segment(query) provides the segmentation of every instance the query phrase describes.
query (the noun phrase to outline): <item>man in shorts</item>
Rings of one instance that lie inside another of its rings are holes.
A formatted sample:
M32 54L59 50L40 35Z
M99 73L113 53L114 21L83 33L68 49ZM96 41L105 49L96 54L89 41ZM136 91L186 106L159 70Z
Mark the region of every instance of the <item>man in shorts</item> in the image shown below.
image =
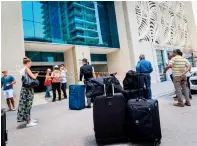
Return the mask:
M16 81L13 76L9 75L8 76L8 72L7 70L3 70L2 73L3 73L3 77L1 79L1 89L3 86L4 98L6 99L7 103L9 109L7 110L11 111L15 111L14 95L13 94L13 84L17 83L16 82Z

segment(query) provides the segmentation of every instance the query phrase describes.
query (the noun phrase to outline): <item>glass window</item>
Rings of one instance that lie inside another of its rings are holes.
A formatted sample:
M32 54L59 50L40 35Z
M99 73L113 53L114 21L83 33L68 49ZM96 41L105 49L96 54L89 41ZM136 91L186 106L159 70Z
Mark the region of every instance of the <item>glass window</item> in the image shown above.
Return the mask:
M54 60L53 53L51 52L42 52L42 61L45 62L54 62Z
M64 62L64 53L53 53L54 61L59 62Z
M43 14L41 13L46 13L47 10L42 8L43 5L46 5L39 2L33 2L33 7L34 21L37 22L42 22L45 20L41 17L43 17Z
M46 34L48 33L46 28L44 27L45 26L40 23L34 23L35 27L35 37L38 38L45 38L46 37L47 39L47 35Z
M115 11L113 2L98 2L96 8L93 1L85 2L70 2L66 1L61 3L57 1L43 2L39 2L35 1L33 2L22 2L22 6L24 25L23 23L24 29L24 37L26 40L31 38L32 41L43 41L61 43L83 44L90 45L103 46L114 47L119 48L119 42L116 22ZM95 16L95 10L98 10L99 15ZM97 29L99 25L100 29L99 33ZM71 7L68 9L69 4ZM99 38L100 35L103 38ZM61 5L61 7L58 6Z
M24 37L25 38L33 38L34 36L34 26L33 22L27 21L23 21Z
M29 51L27 53L27 57L28 57L34 62L41 62L42 58L41 60L41 53L39 52L35 52L31 51L33 52Z
M91 54L91 61L107 61L107 55L105 54Z
M58 27L51 25L52 38L55 39L62 39L61 33L61 29L62 28Z
M166 79L166 75L164 74L163 73L165 65L164 56L164 51L160 50L156 50L157 60L158 66L160 77L161 82L168 80Z
M60 26L60 8L59 7L49 6L49 12L50 20L50 24L58 26Z
M29 1L23 1L22 4L22 12L23 20L26 20L33 21L33 4L32 6L33 3Z

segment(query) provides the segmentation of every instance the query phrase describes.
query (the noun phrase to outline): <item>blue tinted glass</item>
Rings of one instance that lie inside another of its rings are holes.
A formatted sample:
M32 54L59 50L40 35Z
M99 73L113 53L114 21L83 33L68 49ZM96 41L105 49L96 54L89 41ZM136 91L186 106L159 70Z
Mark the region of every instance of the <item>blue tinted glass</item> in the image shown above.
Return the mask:
M64 62L64 53L53 53L54 61L59 62Z
M41 53L39 52L30 52L32 51L28 52L27 53L28 56L26 57L28 57L34 62L41 62Z
M34 26L33 22L27 21L23 21L24 37L25 38L33 38L34 36Z
M50 6L49 4L49 12L50 20L50 24L59 26L60 24L60 8L58 7Z
M52 38L55 39L62 39L61 34L61 29L62 28L51 25Z
M28 20L33 21L33 13L32 2L24 1L22 3L22 12L23 20Z
M107 55L105 54L91 54L91 61L107 61Z
M49 52L42 52L42 61L45 62L54 62L54 60L53 53Z
M37 41L42 41L60 43L77 44L99 46L114 47L119 48L119 42L114 5L114 2L109 2L83 1L85 2L80 1L76 2L77 1L64 1L66 2L51 1L47 2L47 1L38 2L22 2L23 10L23 20L29 20L29 22L24 21L24 35L25 39L32 38L28 40ZM98 13L95 12L98 11Z
M35 37L38 38L46 38L44 37L48 38L47 37L45 34L48 32L45 32L44 25L43 25L40 23L34 23L35 29Z
M46 11L44 7L45 5L39 2L33 2L33 6L34 20L36 22L43 22L44 19L42 18L43 16L43 14L41 14L45 12L43 11Z

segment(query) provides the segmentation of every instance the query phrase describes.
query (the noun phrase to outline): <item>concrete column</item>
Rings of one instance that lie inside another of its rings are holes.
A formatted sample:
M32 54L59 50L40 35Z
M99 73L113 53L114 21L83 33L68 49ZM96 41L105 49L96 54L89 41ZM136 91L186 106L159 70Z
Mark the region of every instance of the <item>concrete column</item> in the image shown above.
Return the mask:
M134 57L135 55L133 51L133 47L131 38L130 33L130 29L128 29L127 22L124 11L125 11L123 7L123 2L119 1L115 1L114 4L115 4L115 8L117 24L119 37L120 46L120 50L109 54L107 54L108 70L110 72L116 72L118 73L117 76L121 83L124 77L126 72L131 69L135 69Z
M87 46L74 46L74 47L68 50L64 53L65 64L68 71L67 75L68 83L68 87L71 84L77 84L79 79L80 68L83 64L82 63L82 59L84 58L88 59L88 60L91 65L90 52L90 48Z
M90 48L87 46L76 46L72 49L74 49L74 54L75 70L75 74L77 82L79 79L80 68L83 64L82 63L82 59L85 58L89 61L90 65L91 63L90 52Z
M75 71L76 73L75 68L74 53L74 49L72 48L70 49L65 52L64 53L65 66L68 72L67 73L67 85L68 83L67 87L69 87L69 85L74 84L75 84L77 80L75 76Z
M1 64L2 65L2 69L7 69L10 75L13 75L15 78L17 83L14 86L14 95L16 98L17 105L18 105L19 95L20 97L21 82L21 78L18 71L17 70L21 68L23 66L22 61L23 57L25 56L24 41L23 30L22 19L22 15L21 2L17 1L13 2L9 1L3 1L1 7L2 8L1 13L1 39L2 45L1 43L2 52L1 57L3 61ZM1 107L5 107L5 101L3 101L1 105L3 106Z

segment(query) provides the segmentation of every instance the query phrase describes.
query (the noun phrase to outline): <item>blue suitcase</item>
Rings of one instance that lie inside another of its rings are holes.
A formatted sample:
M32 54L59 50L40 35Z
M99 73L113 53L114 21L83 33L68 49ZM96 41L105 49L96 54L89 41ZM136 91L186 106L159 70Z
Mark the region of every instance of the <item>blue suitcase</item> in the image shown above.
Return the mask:
M80 110L84 108L85 108L85 85L70 85L69 88L69 108L72 110Z

